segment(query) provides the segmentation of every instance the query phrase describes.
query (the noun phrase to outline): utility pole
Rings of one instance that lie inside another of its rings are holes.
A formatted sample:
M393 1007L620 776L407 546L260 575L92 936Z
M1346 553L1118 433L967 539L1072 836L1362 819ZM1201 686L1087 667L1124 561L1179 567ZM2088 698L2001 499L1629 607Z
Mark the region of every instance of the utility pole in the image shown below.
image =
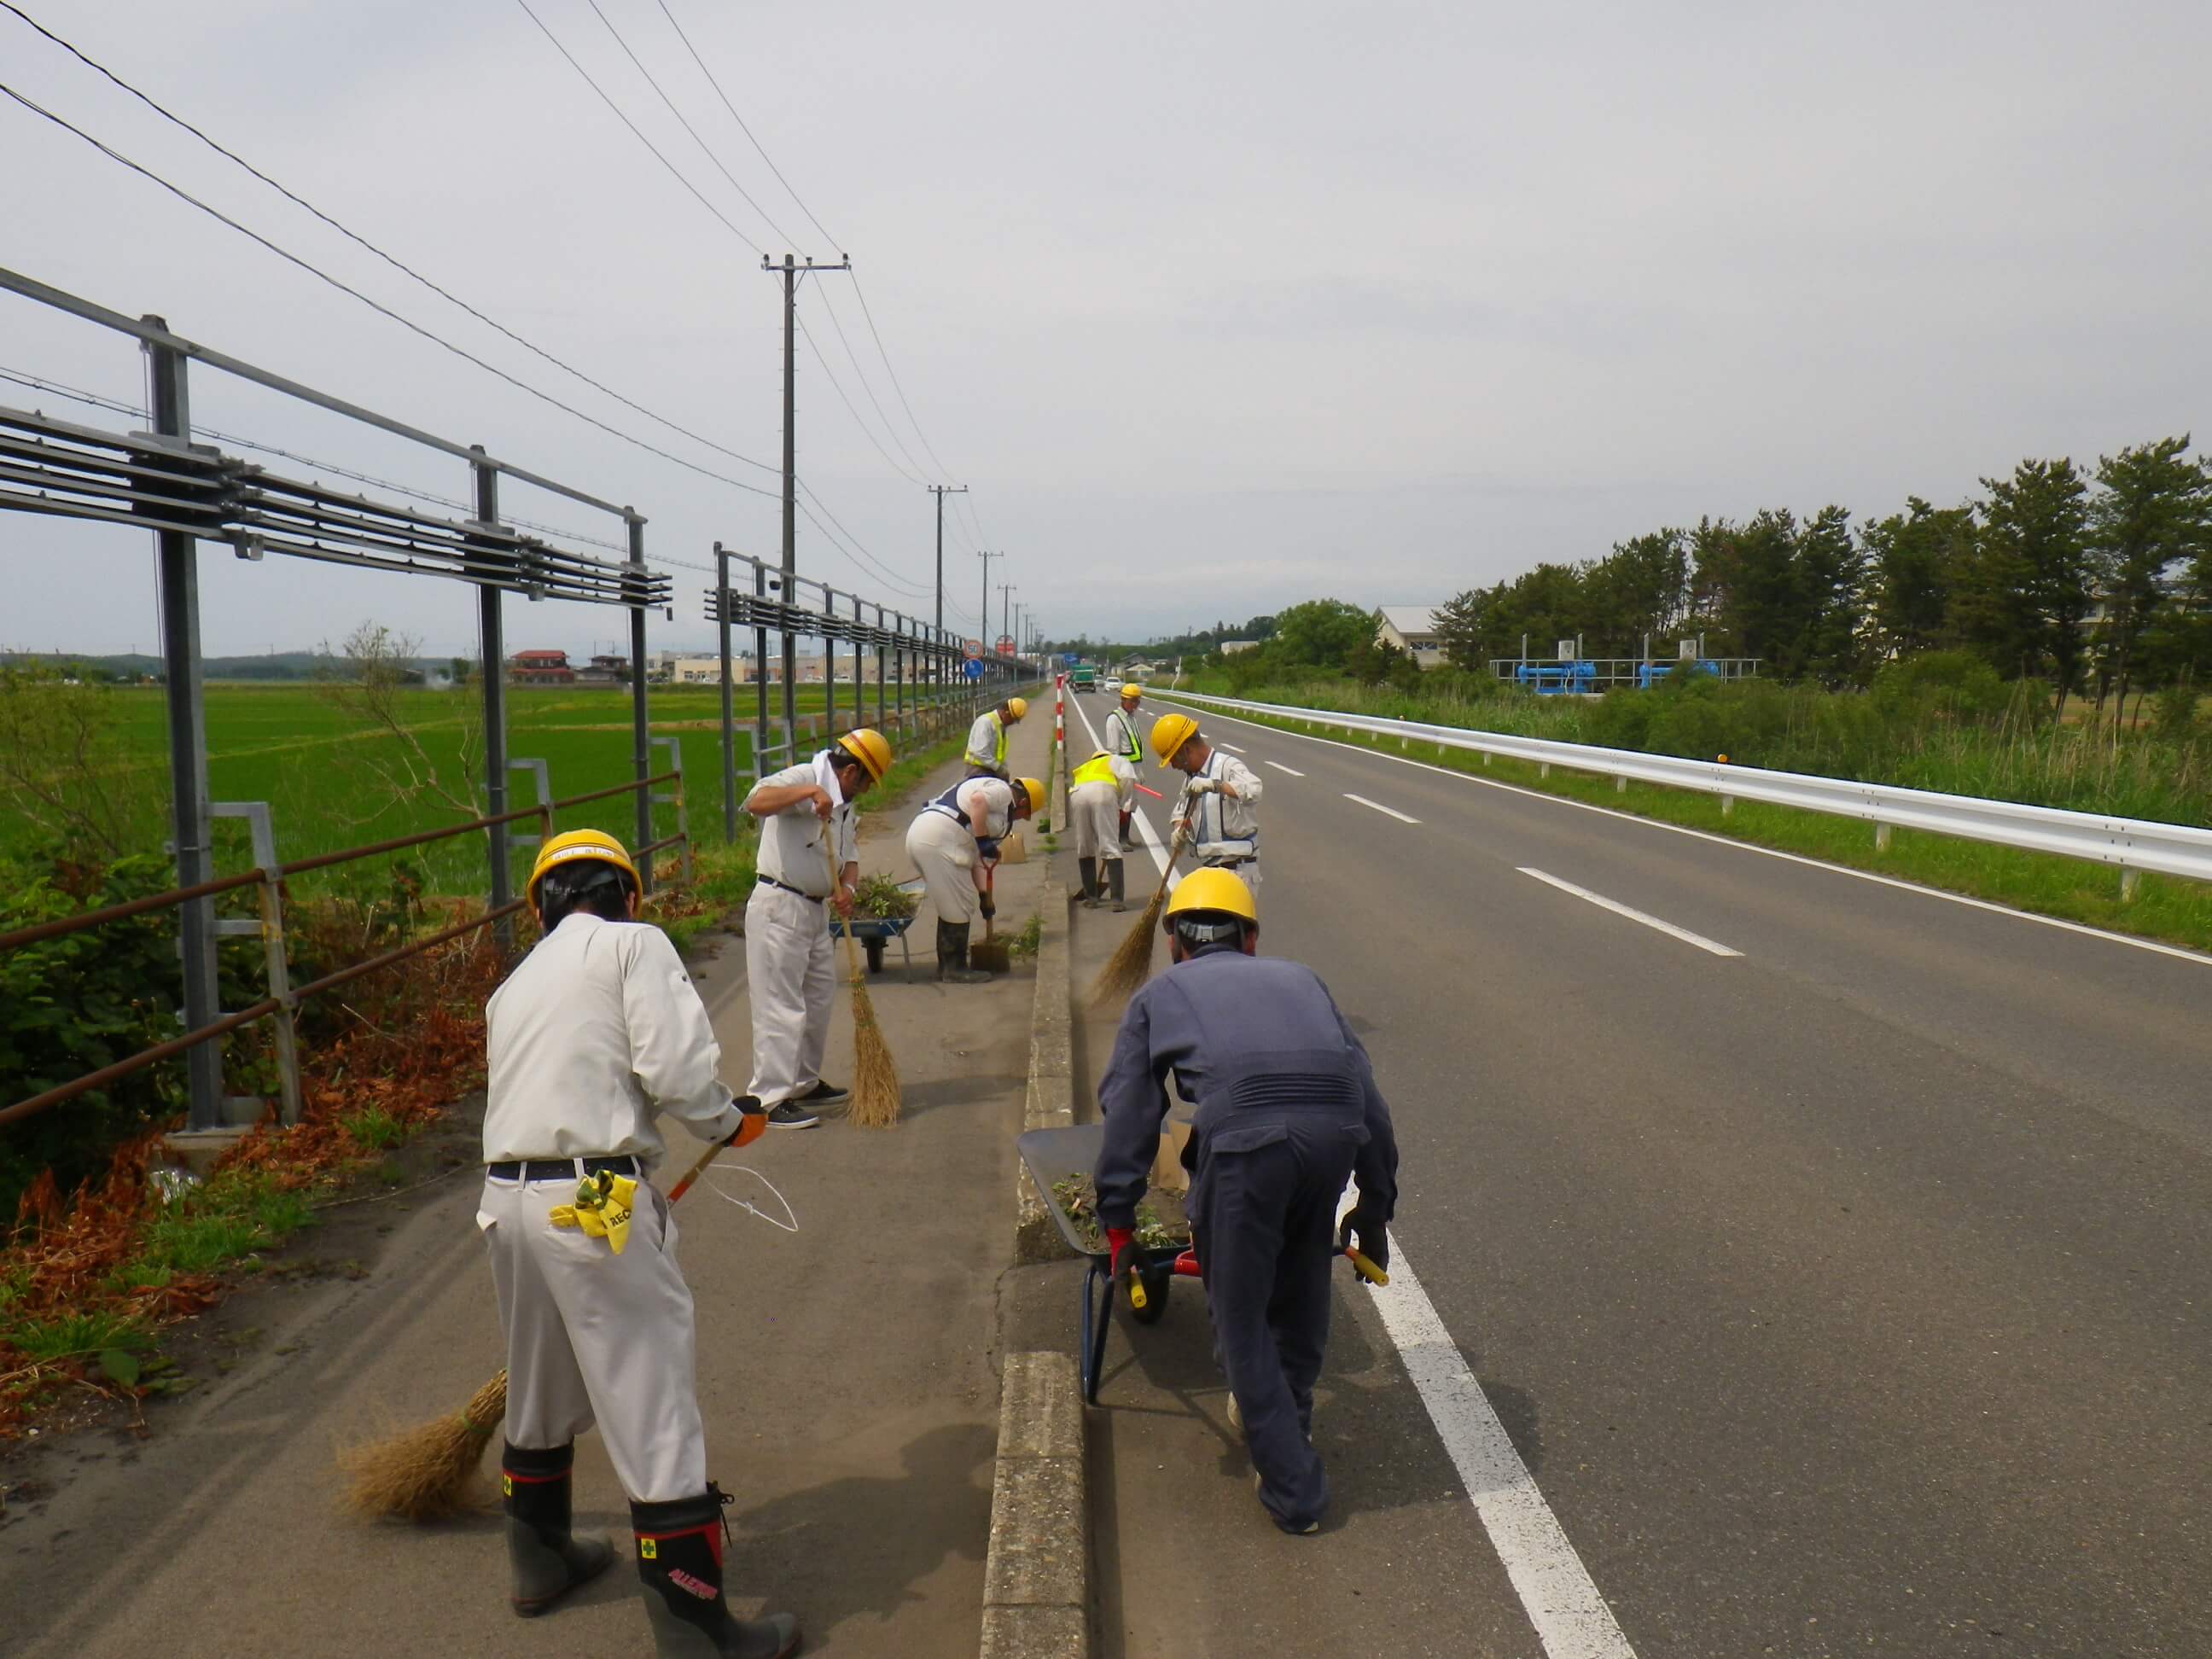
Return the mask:
M979 633L988 633L988 619L990 561L995 558L1003 559L1006 556L1003 551L994 552L979 550L977 556L984 562L978 615Z
M935 498L936 514L936 604L935 623L939 635L942 635L944 620L943 501L945 495L952 493L968 493L968 486L927 486ZM942 658L935 659L938 665L938 677L941 683L945 672Z
M783 338L783 469L781 565L783 574L781 598L785 604L793 602L795 567L796 480L795 471L795 368L796 296L799 282L812 270L850 270L850 259L842 253L839 264L817 266L810 255L802 266L787 252L779 268L764 254L761 268L782 278L784 291ZM790 749L788 761L798 758L795 717L796 639L787 629L781 634L783 682L782 701L786 741Z
M1000 637L1007 639L1011 647L1012 640L1011 616L1012 609L1010 598L1012 592L1019 591L1014 584L999 584L1002 597L1002 623Z

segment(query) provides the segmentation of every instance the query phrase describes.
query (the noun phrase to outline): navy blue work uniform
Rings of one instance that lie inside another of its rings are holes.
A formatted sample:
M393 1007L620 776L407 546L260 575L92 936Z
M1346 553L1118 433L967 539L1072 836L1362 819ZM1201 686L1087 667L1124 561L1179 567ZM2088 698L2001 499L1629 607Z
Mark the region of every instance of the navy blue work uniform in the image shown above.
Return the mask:
M1338 1200L1356 1172L1361 1211L1381 1224L1395 1213L1396 1152L1389 1112L1374 1082L1368 1057L1317 975L1291 960L1248 956L1231 943L1207 948L1168 969L1134 994L1121 1024L1100 1093L1105 1138L1094 1176L1102 1226L1132 1228L1168 1106L1166 1078L1196 1107L1193 1134L1183 1158L1193 1176L1187 1206L1222 1364L1238 1407L1265 1508L1281 1524L1295 1531L1318 1519L1328 1496L1322 1461L1310 1442L1313 1389L1321 1370L1328 1334Z

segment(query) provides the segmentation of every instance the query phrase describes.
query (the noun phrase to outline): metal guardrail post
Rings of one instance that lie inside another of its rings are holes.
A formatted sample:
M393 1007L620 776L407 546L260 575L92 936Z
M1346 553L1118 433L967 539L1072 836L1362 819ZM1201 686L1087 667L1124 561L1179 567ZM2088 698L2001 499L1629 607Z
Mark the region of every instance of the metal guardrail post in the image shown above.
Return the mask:
M720 676L720 714L721 728L724 827L723 841L726 845L734 842L737 814L735 739L733 702L730 574L728 553L719 541L714 544L716 573Z
M825 714L830 722L834 723L836 706L836 644L835 638L835 589L825 585L822 588L824 620L823 627L825 703Z
M477 586L487 815L496 818L507 810L507 738L505 726L503 623L501 589L486 582ZM501 826L488 831L489 908L498 909L514 897L507 839ZM486 461L473 462L477 520L489 528L498 521L498 470ZM510 951L514 942L512 922L504 918L493 926L500 950ZM484 454L482 446L475 446L476 453Z
M213 854L207 766L196 538L182 531L160 530L156 536L173 815L173 853L179 888L195 886L213 878ZM212 1024L219 1016L214 902L207 896L179 906L184 1023L189 1031ZM160 435L188 445L191 423L185 356L169 344L148 342L144 348L151 367L153 425ZM187 1059L190 1128L215 1130L226 1123L221 1043L210 1042L192 1048ZM143 322L166 331L166 321L149 314Z
M495 826L489 833L503 837L503 850L532 843L541 844L552 835L552 805L554 798L550 789L547 762L536 758L513 758L507 762L506 770L530 773L535 780L539 828L535 835L513 833L505 824Z
M646 610L641 599L629 606L632 674L632 722L634 776L639 785L635 804L636 844L642 848L652 842L652 802L643 785L650 772ZM644 577L643 520L633 514L629 520L629 562L641 580ZM639 867L642 896L651 896L654 887L652 857L649 854L641 855Z
M680 880L687 886L692 879L693 867L684 774L679 740L676 736L655 736L649 739L651 746L665 746L669 756L668 769L675 774L671 790L665 793L650 793L647 798L650 805L672 805L675 808L676 826L679 846Z
M258 920L217 920L215 930L219 937L258 937L263 944L269 997L277 1004L271 1016L279 1076L281 1122L289 1127L298 1123L302 1114L295 1013L296 1000L290 989L278 870L270 808L266 803L212 803L211 817L244 818L248 825L252 860L264 878L256 885L260 913ZM250 1104L258 1118L261 1103L252 1100Z
M767 664L767 628L757 623L754 630L757 697L751 775L756 790L766 775L765 762L769 749L769 679ZM766 599L766 566L756 557L752 561L756 600Z

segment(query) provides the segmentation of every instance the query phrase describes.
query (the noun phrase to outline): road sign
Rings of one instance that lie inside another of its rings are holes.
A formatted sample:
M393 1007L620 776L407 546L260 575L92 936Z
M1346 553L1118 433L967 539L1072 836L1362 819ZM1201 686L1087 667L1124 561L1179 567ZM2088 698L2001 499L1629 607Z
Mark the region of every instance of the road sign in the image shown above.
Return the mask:
M1064 665L1070 668L1075 667L1079 659L1079 653L1065 653L1062 658Z
M980 659L984 653L983 642L978 639L969 639L964 641L963 649L965 655L971 659Z
M996 640L995 647L997 654L1003 656L1012 656L1014 652L1014 641L1011 635L1002 635Z
M981 679L983 672L983 665L979 657L971 656L964 662L963 668L965 677L971 680Z

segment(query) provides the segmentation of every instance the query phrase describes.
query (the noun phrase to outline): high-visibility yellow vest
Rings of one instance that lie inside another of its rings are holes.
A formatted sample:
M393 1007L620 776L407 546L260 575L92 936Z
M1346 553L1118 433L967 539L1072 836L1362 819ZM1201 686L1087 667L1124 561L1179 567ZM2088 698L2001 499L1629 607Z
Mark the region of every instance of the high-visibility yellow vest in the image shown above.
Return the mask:
M1102 750L1075 770L1071 776L1071 787L1079 787L1087 783L1103 782L1117 785L1119 781L1112 769L1112 755Z
M995 732L994 761L997 768L1003 771L1006 766L1007 744L1007 734L1003 716L994 711L992 715Z
M1142 755L1133 715L1125 708L1112 710L1108 716L1109 726L1117 726L1125 746L1118 752L1133 764L1141 764Z

